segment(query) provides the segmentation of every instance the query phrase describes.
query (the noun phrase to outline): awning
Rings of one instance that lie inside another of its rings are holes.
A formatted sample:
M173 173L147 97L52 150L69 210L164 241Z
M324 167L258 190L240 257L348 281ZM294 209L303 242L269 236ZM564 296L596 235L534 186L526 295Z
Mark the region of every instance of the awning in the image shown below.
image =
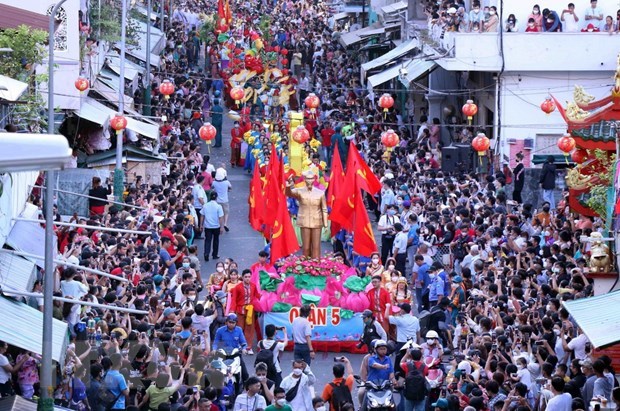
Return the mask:
M141 49L137 49L134 45L133 47L127 47L125 51L127 55L131 56L140 61L146 63L146 55L145 51ZM151 66L157 68L160 66L160 56L155 54L151 54L150 61ZM117 43L113 47L119 51Z
M399 75L403 65L398 64L390 68L372 76L367 79L367 86L369 90L374 88L378 86L391 80Z
M15 250L24 252L38 256L45 256L45 231L41 224L18 220L13 224L5 243ZM30 219L37 218L38 208L30 203L26 203L23 211L19 216ZM27 259L31 261L41 268L44 268L44 258L38 259L28 257ZM54 260L58 254L57 242L57 238L55 235L52 239L54 245L52 251Z
M385 65L390 62L402 57L413 51L415 48L419 47L419 43L417 39L413 39L409 41L404 43L403 43L381 56L375 59L365 63L361 65L362 73L362 79L364 79L367 72L371 70Z
M378 27L372 26L363 28L352 32L342 33L339 39L340 44L344 47L347 47L362 41L367 38L371 36L378 35L382 34L389 30L401 26L398 24L396 25L390 25Z
M103 80L98 78L95 83L92 90L99 94L103 97L108 101L118 106L118 90L112 87L108 83ZM124 95L124 103L125 111L127 112L128 107L133 107L134 101L130 96Z
M117 75L116 79L120 77L120 59L116 59L105 57L109 60L106 66L108 70L103 70L99 72L105 76L109 76L105 72L109 70ZM125 67L124 76L126 80L133 82L142 71L135 68L135 65L129 64L128 65L126 61Z
M399 11L407 9L408 5L407 3L403 1L398 1L400 2L393 3L385 6L381 8L382 13L385 15L399 12Z
M157 28L151 25L150 31L151 33L151 50L148 51L154 55L158 55L163 49L165 45L165 40L162 32ZM131 23L137 27L136 32L136 37L140 50L146 54L147 49L146 45L147 41L147 24L139 20L131 19Z
M26 90L28 88L28 84L11 78L6 76L0 75L0 99L5 100L11 102L17 101L20 97Z
M0 411L37 411L38 405L36 401L29 400L17 395L6 397L0 399ZM68 410L70 409L57 406L53 406L53 410Z
M400 80L407 88L411 82L416 80L432 71L438 64L433 61L429 61L421 59L413 59L403 68L408 72Z
M0 273L5 273L5 275L0 275L0 286L3 289L16 291L31 292L36 278L36 265L32 262L26 259L16 255L2 252L0 255Z
M349 13L345 12L342 12L338 13L333 16L335 22L336 21L337 21L345 19L349 17Z
M553 154L550 156L554 157L554 164L561 165L573 164L573 160L572 160L571 156L566 156L562 154ZM546 162L550 154L534 154L532 157L532 163L536 165L542 164ZM568 164L567 163L568 160Z
M0 323L0 340L12 345L37 354L42 355L42 346L43 312L10 298L0 296L0 310L3 319ZM53 320L52 345L52 359L63 366L68 343L68 324L62 321L55 319Z
M602 348L620 342L620 313L620 291L605 294L598 296L585 298L569 301L565 301L563 305L578 325L583 331L595 348Z
M0 4L0 27L4 29L15 28L21 25L25 25L30 27L48 32L49 28L49 19L47 15L33 12L25 9L7 5L5 4Z
M89 97L83 99L80 109L74 112L80 117L100 125L104 124L117 113L115 111ZM159 128L155 125L136 120L130 117L126 117L127 121L127 128L147 138L156 139L159 137Z

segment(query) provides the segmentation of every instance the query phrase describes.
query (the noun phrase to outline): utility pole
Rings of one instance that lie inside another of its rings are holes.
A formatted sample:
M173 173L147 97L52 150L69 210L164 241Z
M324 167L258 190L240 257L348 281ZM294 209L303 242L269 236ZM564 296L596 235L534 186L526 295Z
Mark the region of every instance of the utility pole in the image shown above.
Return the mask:
M124 114L125 80L125 60L126 38L127 6L127 0L121 0L121 32L120 55L120 80L118 99L119 97L118 110L120 115ZM114 172L114 193L117 201L122 201L124 188L124 173L122 168L123 146L124 129L122 132L118 132L116 136L116 168Z
M146 45L146 71L145 78L143 82L144 89L144 93L143 114L146 116L151 116L151 81L150 77L151 67L150 63L151 51L151 17L152 7L151 0L147 0L147 29L146 36L147 34Z

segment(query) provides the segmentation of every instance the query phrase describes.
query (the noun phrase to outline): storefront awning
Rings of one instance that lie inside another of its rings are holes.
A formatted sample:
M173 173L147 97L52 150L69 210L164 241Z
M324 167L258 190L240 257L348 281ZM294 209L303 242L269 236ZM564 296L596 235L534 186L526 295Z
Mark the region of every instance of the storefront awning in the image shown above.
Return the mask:
M5 100L11 102L17 101L26 90L28 88L28 84L11 78L6 76L0 75L0 100Z
M382 13L385 15L390 14L397 13L402 10L406 10L408 6L406 2L402 1L398 1L400 2L393 3L385 6L381 8Z
M603 348L614 344L620 341L620 323L617 318L620 318L620 290L607 294L564 302L563 305L578 325L583 331L595 348Z
M93 89L95 92L99 94L108 101L118 106L118 100L119 102L118 93L118 88L113 88L109 83L104 80L98 78L95 82ZM134 101L130 96L124 95L124 106L126 112L128 107L133 107Z
M426 75L438 65L433 61L429 61L421 59L412 59L404 68L408 74L402 76L401 81L405 86L405 87L409 87L410 83Z
M2 314L3 321L0 321L0 340L12 345L37 354L42 355L42 346L43 312L10 298L0 296L0 311ZM52 359L63 366L68 343L68 323L54 319L53 324L52 347Z
M335 22L336 21L337 21L345 19L349 17L349 13L345 12L342 12L338 13L333 16Z
M36 278L36 265L30 261L17 255L1 252L0 255L0 273L5 273L5 275L0 275L0 286L5 290L21 291L26 292L31 292Z
M345 48L360 42L369 37L382 34L387 31L391 31L400 28L400 24L389 24L391 25L379 26L380 27L373 26L367 27L351 32L343 33L338 40L343 47Z
M374 88L393 79L399 75L401 70L403 66L399 64L392 67L379 73L369 77L367 80L367 86L369 90Z
M563 164L568 165L567 162L572 165L573 161L570 156L566 156L562 154L553 154L554 160L554 164L562 165ZM536 165L542 164L546 162L550 154L534 154L532 157L532 163Z
M362 79L366 78L366 73L371 70L385 65L406 55L412 51L420 45L417 39L413 39L409 41L401 44L383 55L361 65L362 73Z
M87 97L83 101L79 110L75 112L80 117L100 125L104 125L108 120L116 114L115 111L91 98ZM136 120L136 119L126 116L127 122L127 128L147 138L156 139L159 137L159 128L155 125Z

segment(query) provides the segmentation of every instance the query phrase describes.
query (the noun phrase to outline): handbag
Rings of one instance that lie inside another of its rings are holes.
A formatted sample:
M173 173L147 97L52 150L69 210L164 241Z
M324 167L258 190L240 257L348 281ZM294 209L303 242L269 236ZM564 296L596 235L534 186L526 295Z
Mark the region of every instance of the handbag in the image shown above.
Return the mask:
M291 403L297 395L298 391L301 381L301 375L296 385L287 391L285 395L285 398L288 403Z

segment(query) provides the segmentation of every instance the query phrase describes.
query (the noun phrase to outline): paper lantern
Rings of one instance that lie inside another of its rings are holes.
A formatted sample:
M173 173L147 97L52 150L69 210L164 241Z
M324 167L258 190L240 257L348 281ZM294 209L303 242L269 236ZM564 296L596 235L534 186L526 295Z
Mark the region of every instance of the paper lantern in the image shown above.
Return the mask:
M214 139L217 133L217 131L215 127L211 124L207 122L199 129L199 135L201 139L207 142L208 142Z
M382 144L389 150L398 145L399 142L399 138L397 134L392 129L388 129L387 131L382 134L381 139Z
M121 114L116 114L110 121L110 125L119 135L126 128L127 124L127 119Z
M570 152L574 149L576 145L575 140L572 136L568 135L565 135L558 140L557 145L559 149L563 152L565 156L568 156Z
M473 117L477 114L478 110L478 109L477 105L472 101L474 100L467 100L466 104L462 106L462 112L467 118L469 124L471 124Z
M554 111L555 111L556 107L555 102L554 104L553 100L549 97L542 102L540 106L541 110L547 114L548 115Z
M488 137L484 134L483 133L479 133L472 141L472 148L476 151L477 151L479 156L484 156L489 148L490 146L490 141Z
M386 93L380 97L379 102L379 106L383 109L386 114L393 105L394 105L394 100L393 98L390 94Z
M282 58L281 61L282 66L285 67L288 65L288 59L284 58Z
M309 137L309 133L307 130L304 126L300 125L293 131L292 135L292 139L299 144L302 144L309 140L310 136Z
M163 95L166 100L168 100L170 95L174 93L174 89L175 89L174 85L170 80L164 79L166 80L163 80L159 87L159 92Z
M578 148L571 153L571 157L573 161L574 162L578 164L584 163L584 162L588 160L589 154L587 150L582 148Z
M313 93L310 93L304 100L304 102L305 106L309 109L311 114L310 117L314 119L316 111L320 104L320 98Z
M244 98L245 94L244 89L238 86L234 86L230 91L230 97L234 100L236 105L239 105L242 99Z
M75 82L74 84L77 90L78 89L81 93L83 92L89 88L89 81L84 77L80 76Z
M286 48L282 48L280 51L280 54L284 56L286 56L288 54L288 50Z

